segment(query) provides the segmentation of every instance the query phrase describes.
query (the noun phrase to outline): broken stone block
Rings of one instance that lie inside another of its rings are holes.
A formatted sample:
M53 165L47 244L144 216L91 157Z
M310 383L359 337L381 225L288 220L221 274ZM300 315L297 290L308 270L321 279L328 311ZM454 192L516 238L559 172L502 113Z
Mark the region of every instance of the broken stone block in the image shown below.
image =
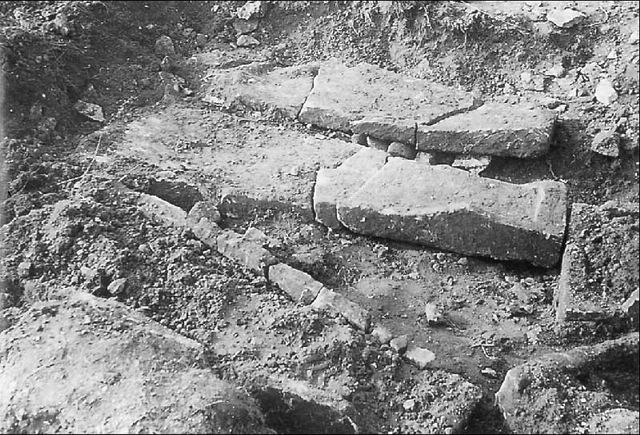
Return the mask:
M79 100L73 106L76 111L88 118L94 121L100 122L104 122L105 120L103 113L102 108L98 105Z
M409 345L404 354L405 358L412 363L417 367L422 370L428 367L429 363L435 360L435 354L427 349L412 345Z
M617 313L621 311L621 306L638 286L640 281L638 269L639 239L638 233L639 213L637 205L630 204L622 206L607 204L600 207L581 203L573 203L566 246L563 257L560 278L554 297L557 321L593 321L617 317Z
M407 335L401 335L390 340L389 344L392 349L399 353L404 353L406 350L408 345L408 341L409 339Z
M265 6L264 2L260 1L249 1L244 4L236 13L237 17L244 20L248 20L254 18L260 18L264 16L265 12Z
M471 157L457 157L451 165L455 168L463 169L468 171L474 174L478 174L483 171L488 167L491 162L491 156L478 156L477 158Z
M313 204L316 220L326 226L333 229L342 229L342 224L337 220L336 207L339 202L356 191L377 171L384 166L387 156L386 152L370 148L364 148L347 159L337 169L320 169L317 174L313 197Z
M264 274L264 276L268 276L267 269L278 262L275 257L259 243L235 232L231 230L224 230L217 236L217 250L223 255L236 261L245 267L256 272Z
M415 131L415 123L430 124L452 114L472 108L476 103L470 94L425 80L412 78L371 65L362 63L353 67L348 67L334 59L322 63L314 82L314 86L302 109L298 118L302 122L329 129L349 132L355 127L352 122L369 119L373 122L360 124L355 132L364 133L390 141L398 141L408 143Z
M584 20L586 16L584 14L573 9L566 8L564 9L552 9L547 12L547 20L551 22L555 25L562 28L570 28L578 24Z
M164 223L164 224L178 227L182 227L186 225L186 221L187 213L179 207L176 206L162 199L155 196L142 193L138 198L138 205L142 212L150 219Z
M387 151L391 156L404 158L407 159L414 159L416 154L415 150L412 146L399 142L392 142L389 146Z
M238 106L260 111L267 110L272 110L290 119L296 119L307 97L313 86L313 81L318 67L313 64L283 68L276 68L276 64L272 62L255 62L250 64L228 69L216 69L212 71L205 77L206 89L204 100L210 102L220 102L231 107Z
M107 290L111 295L118 295L122 293L126 288L127 283L127 279L125 278L120 278L115 280L114 280L108 285Z
M362 331L367 332L370 324L370 315L367 310L361 307L357 304L349 300L342 295L324 287L323 287L318 294L316 298L310 306L314 309L319 310L332 310L340 314L351 324Z
M597 85L595 91L596 100L605 105L608 106L618 99L618 95L612 84L610 80L606 79L602 79Z
M261 44L260 43L256 38L255 38L249 35L243 34L237 38L236 45L239 47L254 47Z
M386 344L390 342L393 338L393 334L385 327L381 325L378 325L372 330L371 335L374 337L382 344Z
M556 115L554 111L544 108L522 107L501 103L488 103L475 110L452 116L432 125L418 124L417 135L417 151L436 151L463 154L509 156L510 157L527 158L543 155L548 151L554 130Z
M544 355L517 366L508 371L500 388L495 397L498 405L510 430L516 433L580 433L582 428L591 424L594 417L606 410L618 406L619 400L625 393L637 394L637 379L639 342L640 338L637 332L616 339L607 341L591 346L581 346L565 352L560 352ZM611 388L600 388L605 379L617 379L626 379L616 383L617 394L613 394ZM632 378L636 381L624 384Z
M388 148L389 144L389 142L384 140L379 139L369 136L367 136L367 146L371 148L377 149L386 152Z
M186 221L187 226L190 228L196 237L209 246L215 248L217 247L217 238L221 230L217 224L221 221L221 217L217 208L213 203L206 201L199 201L192 207L187 216Z
M282 263L269 267L268 277L269 281L275 284L292 298L295 302L301 302L306 305L313 302L322 288L323 284L315 280L309 274Z
M605 130L601 131L594 136L591 146L591 150L596 153L610 157L619 157L619 147L620 139L619 134L613 129Z
M193 206L189 212L187 216L187 221L197 223L202 219L206 219L210 222L217 224L221 221L221 216L215 204L209 201L197 201Z
M474 176L465 171L442 165L433 166L409 160L391 158L387 164L375 174L356 192L339 200L337 207L338 220L355 233L431 246L467 255L485 256L502 260L520 260L544 267L553 267L559 261L565 229L567 188L563 183L552 181L540 181L519 185Z

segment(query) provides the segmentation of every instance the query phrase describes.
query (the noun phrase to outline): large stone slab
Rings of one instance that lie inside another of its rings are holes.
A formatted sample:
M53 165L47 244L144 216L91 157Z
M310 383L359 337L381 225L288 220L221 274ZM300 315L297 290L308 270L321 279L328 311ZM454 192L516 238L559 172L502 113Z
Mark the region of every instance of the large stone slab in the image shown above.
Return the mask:
M436 151L469 154L506 156L522 158L544 155L549 149L554 129L556 115L554 111L544 108L511 105L502 103L486 103L477 109L449 117L432 125L418 124L417 131L417 149L421 151Z
M613 340L606 341L593 346L581 346L568 351L547 354L510 369L496 395L496 401L505 418L508 427L515 433L583 433L587 427L597 431L587 433L608 433L607 426L615 426L609 424L599 428L595 421L606 410L619 407L633 409L637 417L637 404L625 398L638 395L638 332ZM617 416L616 433L637 433L638 421L624 414Z
M253 399L232 384L221 380L208 368L202 356L202 345L178 334L118 302L100 298L84 293L73 293L63 301L37 303L11 327L0 334L0 433L269 433L264 416Z
M318 171L313 198L313 204L316 220L326 226L333 229L339 229L344 228L337 218L336 207L340 200L354 193L374 174L384 165L387 158L387 152L370 148L364 148L344 161L338 168L332 169L325 168Z
M468 255L480 255L502 260L523 260L539 266L552 267L559 261L565 229L567 188L562 182L542 181L519 185L474 176L465 171L442 165L429 166L419 162L391 157L387 164L356 192L339 203L337 209L338 219L348 228L357 233L432 246Z
M382 69L376 66L362 63L353 67L348 67L334 59L321 64L319 71L314 80L314 86L299 115L299 121L334 130L349 131L353 130L386 140L403 142L413 144L416 123L427 124L434 123L443 118L474 107L474 99L470 94L425 80L413 78ZM366 122L351 124L366 118Z
M317 72L318 66L314 64L281 68L276 68L276 64L272 62L257 62L228 69L217 69L210 72L206 78L207 88L204 101L222 104L226 106L240 105L253 110L273 110L290 119L295 119L300 111L313 86L313 78Z
M622 315L624 303L639 286L639 237L638 230L639 216L638 205L629 204L621 207L607 203L600 207L576 202L572 207L567 244L563 256L560 280L554 298L557 321L595 321Z

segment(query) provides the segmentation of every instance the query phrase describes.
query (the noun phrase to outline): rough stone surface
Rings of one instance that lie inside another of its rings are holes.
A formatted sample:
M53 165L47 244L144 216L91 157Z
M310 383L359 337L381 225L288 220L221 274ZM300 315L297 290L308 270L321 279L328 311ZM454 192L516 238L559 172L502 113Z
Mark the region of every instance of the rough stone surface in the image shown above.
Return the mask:
M261 44L260 43L256 38L255 38L249 35L247 35L243 34L238 37L236 43L237 47L254 47Z
M390 342L393 338L393 334L385 327L381 325L377 325L372 329L371 335L377 339L381 344L386 344Z
M376 172L384 166L387 156L384 151L368 148L364 148L344 161L342 165L335 169L321 169L317 174L313 198L313 204L316 220L329 228L336 229L344 228L337 218L336 209L339 202L356 191Z
M221 254L238 262L249 269L267 276L267 271L270 266L278 262L273 255L258 242L251 238L245 235L241 235L231 230L224 230L217 236L217 249Z
M456 168L464 169L474 174L478 174L487 168L491 162L491 156L464 157L461 156L455 159L451 165Z
M208 84L204 100L210 102L220 102L229 107L239 106L254 110L272 110L290 119L296 119L313 85L313 78L317 71L317 66L313 64L282 68L277 68L273 62L255 62L250 64L228 69L213 69L203 80Z
M591 150L596 153L610 157L619 157L619 147L620 139L619 134L614 129L604 130L601 131L595 135L591 145Z
M637 288L621 306L623 312L630 318L632 319L633 325L634 323L637 330L640 316L640 294Z
M250 1L245 3L242 7L238 9L236 13L237 17L244 20L248 20L254 18L260 18L264 16L265 11L265 7L264 2L260 1Z
M554 130L556 115L554 111L544 108L517 106L501 103L487 103L475 110L452 116L432 125L418 124L417 135L417 151L436 151L465 154L506 156L522 158L540 156L548 151Z
M107 291L112 295L117 295L123 293L126 288L127 283L127 279L125 278L121 278L113 280L109 285L108 284Z
M586 424L587 429L589 434L637 434L640 429L640 415L638 411L625 408L613 408L594 415L591 418Z
M639 285L638 259L639 249L638 223L639 219L638 206L631 204L620 206L608 203L600 207L581 203L573 203L566 247L563 255L560 279L554 299L557 321L587 321L615 317L624 302Z
M170 330L116 301L98 298L85 293L73 293L63 302L39 302L11 328L0 333L0 433L260 433L271 432L264 422L264 417L253 399L206 368L201 356L201 345Z
M547 20L551 22L557 26L563 28L570 28L581 22L585 19L585 15L582 13L573 9L566 8L564 9L554 9L550 10L547 14Z
M142 193L138 198L138 205L143 213L149 218L153 220L158 221L167 225L172 225L178 227L182 227L186 225L186 221L187 213L179 207L176 206L162 199L152 195Z
M392 156L397 157L401 157L407 159L414 159L416 154L415 149L411 146L404 143L398 142L392 142L389 146L387 152Z
M496 395L496 401L502 412L509 428L516 433L576 433L577 428L589 426L593 421L593 417L610 408L619 406L619 394L614 395L606 389L585 385L584 378L589 377L600 380L599 373L613 372L608 375L613 380L616 376L636 383L629 385L619 384L616 388L629 389L637 393L638 345L640 338L636 332L615 340L611 340L592 346L582 346L569 351L548 354L517 366L508 371L502 384Z
M192 207L187 216L186 221L187 226L191 229L195 236L210 247L217 248L217 238L221 230L218 224L221 220L221 216L216 206L212 203L208 201L199 201Z
M468 255L478 255L504 260L523 260L539 266L552 267L559 261L565 229L567 188L562 182L544 181L519 185L473 176L465 171L441 165L431 166L418 162L395 158L390 158L388 163L357 191L339 202L337 209L338 220L348 228L357 233L432 246Z
M315 299L322 288L323 284L315 280L309 274L282 263L270 266L268 274L268 279L291 297L294 301L309 304Z
M98 105L79 100L74 104L74 109L81 114L94 121L100 122L104 122L105 120L102 108Z
M618 99L618 95L612 84L610 80L606 79L602 79L597 85L595 91L595 96L598 101L604 105L608 106Z
M369 64L361 64L350 68L335 60L323 62L314 81L314 86L299 115L300 121L330 129L348 132L352 130L352 122L367 119L375 119L373 123L361 123L356 132L365 133L385 140L407 142L407 133L416 130L411 128L417 122L429 124L457 112L469 109L474 106L473 97L469 94L425 80L417 79L391 72ZM395 137L395 133L391 134L380 134L383 130L388 133L399 132L401 137ZM400 119L400 124L395 123Z
M174 45L172 40L169 36L163 35L158 38L155 43L154 50L155 54L162 58L166 56L170 56L175 55L175 50Z
M311 305L312 309L323 310L327 309L332 310L342 315L346 320L357 328L366 332L368 331L370 323L370 315L366 309L364 309L357 304L349 300L342 295L326 288L322 288Z
M415 365L420 369L424 369L428 367L429 363L435 360L435 354L427 349L416 346L411 345L405 350L404 357L409 361Z

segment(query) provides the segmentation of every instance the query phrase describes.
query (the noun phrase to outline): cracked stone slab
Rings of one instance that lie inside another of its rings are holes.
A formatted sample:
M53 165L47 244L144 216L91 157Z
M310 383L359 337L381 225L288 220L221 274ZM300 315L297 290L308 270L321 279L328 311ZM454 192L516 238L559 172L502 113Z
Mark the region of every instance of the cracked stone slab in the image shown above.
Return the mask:
M397 141L414 145L415 123L430 124L450 115L473 108L476 102L470 94L425 80L406 76L383 69L373 65L362 63L350 68L334 59L321 64L311 92L305 103L299 116L300 122L309 123L325 128L347 132L352 130L389 141Z
M620 206L608 202L600 207L576 202L572 207L566 248L563 255L561 273L554 299L556 310L556 318L557 322L574 321L593 321L622 316L623 305L639 284L638 258L639 252L639 236L638 232L639 216L638 206L631 204Z
M336 207L339 202L356 191L374 174L384 165L387 158L387 152L371 148L363 148L343 162L337 169L320 169L317 174L313 197L313 204L316 220L326 226L333 229L339 229L343 228L337 217Z
M486 103L477 109L449 117L432 125L426 125L419 123L416 134L418 151L435 151L466 154L503 156L523 158L529 158L544 155L549 149L555 126L556 113L550 109L528 106L520 106L501 103Z
M567 189L563 183L552 181L541 181L518 185L475 176L465 171L442 165L429 166L419 162L391 157L386 165L353 194L339 202L337 209L338 221L356 233L431 246L467 255L485 256L501 260L515 260L526 261L538 266L553 267L559 261L566 223Z
M222 70L212 70L204 80L208 84L204 101L221 104L230 107L237 105L254 110L272 110L292 120L296 118L313 86L313 78L317 72L318 66L314 64L281 68L277 68L274 62L256 62L250 64Z

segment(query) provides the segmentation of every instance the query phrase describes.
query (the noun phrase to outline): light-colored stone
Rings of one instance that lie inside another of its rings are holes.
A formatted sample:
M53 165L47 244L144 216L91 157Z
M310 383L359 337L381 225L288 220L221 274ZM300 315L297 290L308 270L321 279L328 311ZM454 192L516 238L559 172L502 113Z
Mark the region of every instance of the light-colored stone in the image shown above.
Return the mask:
M460 156L455 159L451 166L457 168L466 170L474 174L478 174L483 171L488 167L491 162L491 156L465 157Z
M351 324L362 331L367 332L370 325L370 315L367 310L338 293L323 287L318 294L316 298L310 306L314 309L319 310L332 310L340 314Z
M465 171L441 165L432 166L409 160L391 158L384 167L373 176L355 193L339 201L337 208L338 221L356 233L432 246L468 255L478 255L504 260L523 260L539 266L552 267L558 263L565 231L567 187L561 182L542 181L519 185L474 176Z
M414 364L420 369L424 369L428 367L429 363L435 360L435 354L427 349L412 345L409 345L404 353L404 357L409 361Z
M115 280L114 280L108 285L107 290L111 295L118 295L122 293L126 288L127 283L127 279L125 278L120 278Z
M239 19L248 20L254 18L260 18L264 16L265 10L265 6L264 2L260 1L247 1L242 7L237 10L236 15Z
M610 105L618 99L618 95L616 90L614 89L613 85L609 79L601 79L595 89L595 96L598 101L606 106Z
M389 142L385 140L379 139L376 138L371 136L367 136L367 146L378 150L384 151L386 152L389 146Z
M386 344L390 342L393 338L393 334L385 327L381 325L377 325L372 329L371 335L377 339L381 344Z
M237 47L254 47L261 44L260 43L256 38L255 38L249 35L243 34L238 37L236 43Z
M142 212L149 218L170 225L178 227L184 227L186 224L187 213L179 207L176 206L153 195L143 194L138 197L138 205Z
M637 288L627 299L621 306L622 311L629 317L636 326L634 327L638 328L638 323L640 316L640 294Z
M208 201L199 201L192 207L187 216L186 220L187 226L191 229L195 236L210 247L217 248L217 238L221 230L218 224L221 220L221 216L216 206L212 203Z
M414 159L416 154L415 148L411 146L404 143L398 142L393 142L388 146L387 152L392 156L397 157L401 157L407 159Z
M556 116L554 111L539 107L516 106L502 103L487 103L475 110L452 116L435 124L426 126L418 123L417 138L417 151L436 151L465 154L506 156L524 158L542 156L548 151L554 131Z
M586 424L587 428L587 433L592 434L635 434L639 433L640 427L640 415L638 411L625 408L614 408L593 415ZM578 426L570 433L577 433L584 430L582 426Z
M620 139L619 134L613 129L603 130L595 135L591 144L591 150L596 153L610 157L619 157L619 147Z
M622 308L621 306L640 282L638 269L639 239L637 228L639 212L637 204L629 204L618 207L606 204L600 207L582 203L573 203L572 208L566 245L563 256L559 282L554 295L554 305L556 309L556 320L561 323L567 321L594 321L615 318Z
M317 174L313 197L313 204L316 220L326 226L333 229L339 229L343 227L337 219L336 208L340 201L356 191L376 172L384 166L387 156L386 152L370 148L363 148L347 159L337 169L321 169Z
M272 110L292 120L296 118L313 86L313 80L318 68L313 64L281 68L277 68L274 62L256 62L250 64L228 69L213 69L205 77L206 89L204 101L221 103L229 107L239 106L254 110Z
M390 141L407 142L407 135L411 136L415 122L429 124L457 112L470 109L476 103L470 94L425 80L413 78L382 69L376 66L363 63L350 68L335 59L322 63L314 82L314 86L299 115L300 121L330 129L348 132L355 128L356 132L369 134ZM363 120L359 125L353 122ZM397 132L402 137L395 137Z
M322 288L323 284L315 280L309 274L282 263L280 263L269 267L268 277L269 281L275 284L295 301L305 304L309 304L313 302Z
M555 25L562 28L570 28L578 24L584 20L586 16L584 14L573 9L566 8L564 9L554 8L547 12L547 20L551 22Z
M405 334L391 339L389 343L392 349L399 353L403 353L406 351L409 341L408 335Z
M268 270L269 266L276 264L277 260L269 251L262 247L262 244L235 232L231 230L224 230L217 236L217 249L221 254L238 262L247 268L254 271L268 276Z
M94 121L100 122L104 122L105 120L102 108L98 105L79 100L73 105L74 109L84 116Z

